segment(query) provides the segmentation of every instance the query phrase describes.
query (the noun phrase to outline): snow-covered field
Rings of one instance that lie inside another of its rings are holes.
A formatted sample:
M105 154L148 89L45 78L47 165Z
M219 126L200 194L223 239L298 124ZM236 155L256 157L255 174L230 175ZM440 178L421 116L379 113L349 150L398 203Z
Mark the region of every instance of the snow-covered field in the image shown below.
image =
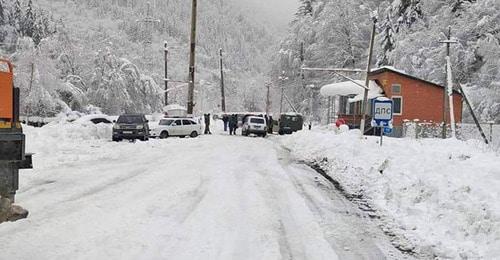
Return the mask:
M39 129L25 127L28 145L27 151L34 152L34 170L25 170L21 174L17 203L30 210L28 219L0 225L1 259L403 259L407 258L392 246L389 240L367 215L336 192L332 186L307 167L293 162L286 151L276 144L278 137L267 139L218 134L196 138L157 140L133 143L125 142L118 143L110 142L110 126L76 123L51 124Z
M466 142L454 140L426 139L418 140L385 138L383 148L378 145L378 138L372 137L361 140L357 131L337 135L331 131L306 131L280 139L281 144L291 150L294 157L311 162L316 162L344 187L349 194L361 195L377 212L385 229L403 238L401 243L416 252L429 258L448 259L500 259L500 160L500 156L492 149L478 141L471 140Z

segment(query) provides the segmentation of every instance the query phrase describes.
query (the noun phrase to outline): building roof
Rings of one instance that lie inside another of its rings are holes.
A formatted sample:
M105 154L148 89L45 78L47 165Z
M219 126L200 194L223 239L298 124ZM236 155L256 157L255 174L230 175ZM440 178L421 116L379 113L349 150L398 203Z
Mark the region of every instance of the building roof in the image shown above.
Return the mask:
M375 69L370 72L370 76L376 75L379 74L386 72L392 72L401 76L409 78L414 80L419 81L425 84L430 85L441 88L446 89L444 86L433 82L416 77L408 74L403 71L402 71L390 66L386 66L379 68ZM457 94L462 95L460 92L455 89L452 90Z
M354 102L363 100L364 93L365 89L360 86L365 84L365 82L360 80L356 80L356 83L350 81L334 83L323 86L320 90L321 95L328 97L329 96L355 96L349 100L349 102ZM378 97L383 95L383 90L376 81L370 79L369 85L369 89L368 98L370 99Z

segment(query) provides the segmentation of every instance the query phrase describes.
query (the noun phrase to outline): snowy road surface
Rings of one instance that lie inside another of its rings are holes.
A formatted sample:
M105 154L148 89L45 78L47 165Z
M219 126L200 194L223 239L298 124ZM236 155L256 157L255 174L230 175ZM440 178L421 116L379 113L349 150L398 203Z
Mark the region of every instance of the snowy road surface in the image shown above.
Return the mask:
M304 166L293 163L271 138L267 139L214 135L193 139L173 139L133 143L115 143L97 140L85 142L57 143L39 150L35 163L36 170L22 173L17 202L31 211L29 218L15 223L0 224L1 259L404 259L397 250L393 249L385 236L357 209L335 192L333 188L313 171Z

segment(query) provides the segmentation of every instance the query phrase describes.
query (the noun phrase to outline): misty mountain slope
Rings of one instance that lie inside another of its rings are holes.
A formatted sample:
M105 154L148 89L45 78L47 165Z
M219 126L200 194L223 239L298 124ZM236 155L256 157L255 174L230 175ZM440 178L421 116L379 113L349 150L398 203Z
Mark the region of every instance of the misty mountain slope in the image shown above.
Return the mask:
M55 33L45 39L38 45L28 44L25 49L17 48L14 53L4 50L5 55L12 56L18 65L17 84L28 102L23 110L40 115L50 115L66 109L83 110L88 104L99 107L108 113L135 112L150 112L159 111L163 103L163 42L168 41L170 47L169 66L169 79L187 81L188 71L188 52L191 6L190 1L152 1L149 13L154 20L151 24L143 22L148 15L148 4L142 1L122 0L95 1L91 0L77 1L63 0L57 1L39 0L34 2L35 6L51 16ZM251 87L263 86L264 73L268 71L268 52L274 44L273 35L261 26L257 26L233 5L221 5L218 0L199 2L198 17L196 96L199 100L197 110L216 110L219 103L219 69L218 50L223 47L225 56L226 80L229 109L237 110L255 106L261 99ZM171 82L172 89L170 93L171 101L185 104L187 88ZM30 62L35 60L35 80L45 92L42 98L30 88ZM49 81L40 79L45 74L54 75ZM17 36L22 42L30 42L28 39ZM242 99L251 100L246 104ZM26 1L21 3L24 9Z

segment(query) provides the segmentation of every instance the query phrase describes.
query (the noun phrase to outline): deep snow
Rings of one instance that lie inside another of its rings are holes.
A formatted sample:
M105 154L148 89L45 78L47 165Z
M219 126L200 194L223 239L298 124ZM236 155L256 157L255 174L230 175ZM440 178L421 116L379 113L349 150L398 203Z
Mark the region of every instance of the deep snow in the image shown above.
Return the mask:
M28 151L34 152L34 170L22 171L17 202L31 211L29 218L13 223L0 224L1 259L331 259L401 259L406 258L392 247L388 239L370 220L367 215L336 193L333 187L306 166L295 164L281 148L271 139L221 135L204 136L197 138L154 140L147 142L109 142L111 126L61 122L38 129L26 127Z
M500 259L500 207L498 201L500 197L500 158L494 149L476 140L467 141L432 139L424 139L420 140L385 138L383 147L379 146L377 136L361 139L358 131L336 134L332 131L319 129L314 131L305 131L280 139L281 144L291 150L294 157L311 162L317 162L352 195L361 195L376 210L382 221L383 228L397 235L402 245L427 258L448 259Z

